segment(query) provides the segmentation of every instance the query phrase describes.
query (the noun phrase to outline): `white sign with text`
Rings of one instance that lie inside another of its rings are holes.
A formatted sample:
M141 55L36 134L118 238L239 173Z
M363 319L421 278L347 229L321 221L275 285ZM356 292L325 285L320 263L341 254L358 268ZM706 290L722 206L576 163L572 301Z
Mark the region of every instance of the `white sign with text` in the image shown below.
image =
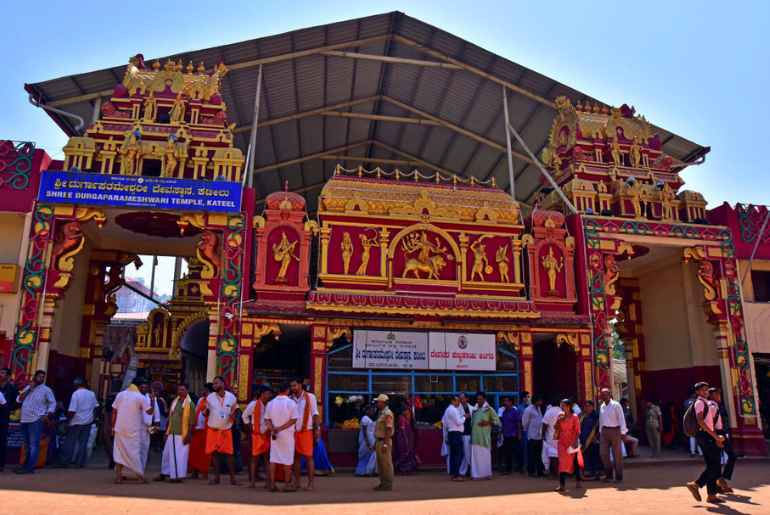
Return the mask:
M429 369L428 356L428 333L416 332L356 330L353 337L353 368L406 369Z
M430 368L436 370L463 370L496 371L496 355L495 334L465 333L448 333L430 332L429 337L429 358Z

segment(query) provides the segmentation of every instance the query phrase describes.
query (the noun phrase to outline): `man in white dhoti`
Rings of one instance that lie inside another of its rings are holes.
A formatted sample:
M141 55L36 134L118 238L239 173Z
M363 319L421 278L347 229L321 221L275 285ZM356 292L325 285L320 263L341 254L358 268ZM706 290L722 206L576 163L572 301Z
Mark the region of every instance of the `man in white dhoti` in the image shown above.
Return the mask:
M283 491L288 492L297 491L292 481L292 466L294 462L295 446L295 425L298 418L297 409L297 404L288 396L290 387L289 383L282 383L279 388L278 395L267 404L265 415L265 420L268 431L272 436L269 455L270 467L270 491L278 491L275 481L277 467L282 466L285 482Z
M146 462L142 451L142 434L146 435L149 442L149 435L144 417L153 413L153 403L140 392L136 384L131 384L128 388L117 395L112 405L112 417L111 424L114 441L113 448L113 458L115 462L115 483L122 483L124 466L136 474L140 481L145 482L144 471Z
M472 426L472 415L475 410L475 406L470 403L468 398L464 393L460 393L460 408L464 415L463 448L463 459L462 459L459 472L461 476L465 477L470 472L471 464L471 448Z
M167 420L166 438L162 456L161 473L155 480L162 481L168 478L169 482L176 483L187 477L188 463L192 428L195 423L195 410L188 393L187 385L181 383L177 388L177 397L172 401Z
M492 449L491 434L492 426L500 426L501 422L494 409L488 404L484 393L480 392L477 395L477 405L472 417L471 460L471 475L473 480L484 479L492 479L492 472L491 453Z
M144 379L139 379L137 383L140 392L145 397L152 407L152 412L143 414L143 422L146 430L140 433L140 447L142 459L146 469L148 461L151 444L151 435L153 430L153 426L157 424L158 418L158 406L153 394L149 387L149 383Z
M557 402L551 401L543 417L543 442L542 459L545 470L551 475L556 475L558 467L558 444L555 438L555 427L560 415L563 413Z

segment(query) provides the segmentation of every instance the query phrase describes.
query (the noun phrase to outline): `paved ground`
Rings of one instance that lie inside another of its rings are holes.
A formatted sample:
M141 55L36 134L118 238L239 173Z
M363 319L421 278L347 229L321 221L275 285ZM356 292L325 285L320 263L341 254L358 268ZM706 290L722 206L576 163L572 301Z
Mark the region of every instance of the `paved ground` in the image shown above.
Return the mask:
M496 477L491 481L457 483L449 482L442 474L431 472L409 477L397 477L396 491L388 493L372 492L376 479L354 477L344 474L318 479L317 491L270 494L261 489L256 491L243 487L224 486L212 487L201 481L189 480L181 485L158 483L113 485L111 472L97 467L81 470L46 470L34 476L18 476L8 472L0 474L0 513L18 515L158 514L233 514L267 512L267 508L278 508L270 512L286 515L303 513L315 515L408 514L477 515L511 513L611 513L616 514L655 513L664 514L713 512L725 514L770 513L770 462L739 462L735 484L736 492L720 507L695 502L682 484L699 473L701 466L697 463L634 467L626 471L626 480L621 487L594 482L586 483L587 489L563 495L552 492L556 482L519 477Z

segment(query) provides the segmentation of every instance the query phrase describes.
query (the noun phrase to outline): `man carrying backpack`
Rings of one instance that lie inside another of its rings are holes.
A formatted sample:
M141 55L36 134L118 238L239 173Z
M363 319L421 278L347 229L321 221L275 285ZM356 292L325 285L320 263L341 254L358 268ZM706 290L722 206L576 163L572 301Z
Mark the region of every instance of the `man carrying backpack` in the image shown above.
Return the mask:
M698 396L690 409L685 413L683 424L689 437L693 429L692 418L694 414L697 425L695 436L702 450L706 467L704 471L696 481L687 483L686 486L696 500L701 502L700 488L707 486L707 502L717 504L725 502L717 496L718 490L717 481L721 475L721 451L724 444L725 438L715 432L719 417L719 410L715 403L708 403L709 384L705 382L698 382L694 388Z

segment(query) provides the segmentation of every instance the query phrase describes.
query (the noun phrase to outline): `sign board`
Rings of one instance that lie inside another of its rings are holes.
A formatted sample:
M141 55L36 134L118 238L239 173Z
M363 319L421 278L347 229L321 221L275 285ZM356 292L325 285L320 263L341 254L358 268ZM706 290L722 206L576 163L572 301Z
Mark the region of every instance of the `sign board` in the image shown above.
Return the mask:
M16 293L17 291L18 265L14 264L0 264L0 293Z
M364 330L362 331L354 331L353 344L353 368L408 369L428 369L428 334L423 332L377 331Z
M494 334L465 333L377 331L354 331L353 344L353 368L364 369L402 369L409 370L418 369L472 371L496 371L496 343Z
M465 333L449 333L431 332L429 338L429 361L431 369L440 370L465 370L496 371L496 346L494 334Z
M241 205L241 186L240 182L218 181L206 181L155 177L129 176L80 172L46 171L41 176L38 201L45 203L62 203L84 205L156 209L171 209L216 212L239 212Z

